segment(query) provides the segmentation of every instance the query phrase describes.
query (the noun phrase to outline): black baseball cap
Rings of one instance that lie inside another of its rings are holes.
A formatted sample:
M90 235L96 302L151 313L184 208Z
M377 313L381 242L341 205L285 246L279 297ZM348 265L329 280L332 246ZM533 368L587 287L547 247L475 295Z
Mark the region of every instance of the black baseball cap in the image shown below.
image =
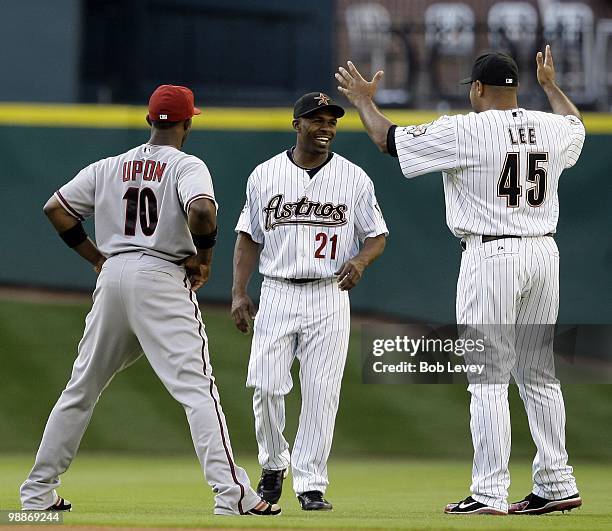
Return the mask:
M296 119L307 115L315 111L322 109L328 110L337 118L344 116L345 112L342 107L332 102L331 98L322 92L312 92L304 95L299 98L294 105L293 118Z
M468 84L478 80L482 83L488 85L512 87L517 87L519 82L518 67L516 63L512 57L504 53L498 52L488 52L479 56L474 62L471 76L461 81L464 84Z

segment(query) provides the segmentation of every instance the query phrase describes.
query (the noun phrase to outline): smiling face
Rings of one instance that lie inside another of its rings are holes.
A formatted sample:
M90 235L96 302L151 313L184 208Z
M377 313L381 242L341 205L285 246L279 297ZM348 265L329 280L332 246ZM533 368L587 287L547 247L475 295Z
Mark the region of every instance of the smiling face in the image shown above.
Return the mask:
M298 136L298 143L301 149L309 153L322 155L328 153L332 142L336 134L337 118L333 113L325 109L321 109L305 116L294 120L293 125L297 132Z

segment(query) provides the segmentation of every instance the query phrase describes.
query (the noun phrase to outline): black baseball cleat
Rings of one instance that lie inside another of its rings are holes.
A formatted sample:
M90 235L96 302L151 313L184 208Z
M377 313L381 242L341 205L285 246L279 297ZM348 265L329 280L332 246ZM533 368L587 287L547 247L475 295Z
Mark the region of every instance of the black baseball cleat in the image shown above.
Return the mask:
M459 502L447 504L443 512L447 514L468 515L476 515L480 514L497 515L507 515L506 512L496 508L488 506L475 500L470 496Z
M283 481L287 476L287 469L277 470L272 470L262 469L261 475L256 491L259 496L271 504L277 503L281 497Z
M45 510L49 511L71 511L72 507L71 503L61 497L58 497L57 501L52 505Z
M332 504L323 498L323 494L319 491L308 491L300 494L299 493L297 497L300 503L302 510L308 511L317 510L332 510L333 508Z
M512 514L539 515L559 511L570 511L582 505L582 500L578 492L574 495L558 500L549 500L531 493L522 500L511 504L509 508L509 513Z
M269 503L263 499L254 507L245 513L248 515L267 516L275 516L281 514L281 507L278 505Z

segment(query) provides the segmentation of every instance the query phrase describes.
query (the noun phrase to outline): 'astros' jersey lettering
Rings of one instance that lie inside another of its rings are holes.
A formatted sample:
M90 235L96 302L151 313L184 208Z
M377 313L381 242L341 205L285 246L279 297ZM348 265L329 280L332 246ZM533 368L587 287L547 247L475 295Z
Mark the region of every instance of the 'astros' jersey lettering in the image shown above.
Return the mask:
M260 257L260 273L265 276L283 278L330 278L345 261L358 254L359 242L388 232L386 225L376 199L372 181L362 169L337 154L332 154L326 163L311 177L308 170L300 167L292 161L288 152L283 152L257 166L248 179L246 203L236 226L236 231L248 233L254 241L264 245Z
M403 173L407 178L442 170L445 190L447 225L458 238L469 234L493 235L542 236L556 231L559 210L558 193L558 181L563 170L574 165L579 157L585 137L584 126L577 117L516 109L505 111L496 110L453 116L444 116L434 122L417 126L399 127L395 130L395 145Z
M107 256L130 251L141 251L147 254L170 260L182 259L196 253L187 222L187 213L192 202L197 199L208 198L215 201L211 176L204 162L173 147L144 144L123 154L98 161L85 168L56 192L56 197L69 213L81 220L95 214L95 231L97 247Z

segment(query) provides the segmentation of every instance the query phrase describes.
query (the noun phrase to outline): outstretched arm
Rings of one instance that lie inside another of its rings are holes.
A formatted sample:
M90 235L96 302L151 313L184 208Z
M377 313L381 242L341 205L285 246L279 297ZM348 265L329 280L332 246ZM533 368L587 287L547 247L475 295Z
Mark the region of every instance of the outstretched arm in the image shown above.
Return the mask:
M348 60L347 69L339 66L339 72L334 75L339 83L338 89L357 109L368 134L372 140L382 152L387 153L387 134L390 127L394 124L382 114L375 104L373 100L379 81L383 78L384 72L379 70L370 81L365 80L352 62Z
M537 70L537 77L538 81L545 93L555 114L564 115L572 115L577 117L582 120L581 115L577 108L565 94L557 85L555 79L555 73L552 53L550 45L546 45L544 55L541 51L536 54Z

